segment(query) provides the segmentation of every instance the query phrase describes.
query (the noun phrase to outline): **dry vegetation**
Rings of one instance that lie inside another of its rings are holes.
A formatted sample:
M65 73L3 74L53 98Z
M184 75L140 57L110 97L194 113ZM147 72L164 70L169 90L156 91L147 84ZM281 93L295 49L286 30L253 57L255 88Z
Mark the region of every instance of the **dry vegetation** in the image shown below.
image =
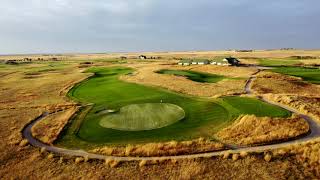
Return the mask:
M207 65L203 66L195 66L185 67L177 66L173 68L178 69L184 69L196 71L209 73L221 75L229 77L242 78L249 78L251 74L255 73L257 71L256 68L244 67L225 66L222 66Z
M128 145L125 147L108 147L98 148L91 151L91 152L100 154L118 156L168 156L173 155L192 154L197 153L214 151L221 150L225 149L224 145L220 143L216 142L209 141L202 138L191 141L183 141L179 142L173 141L162 143L151 143L139 145Z
M265 144L275 142L282 140L286 140L300 136L308 133L309 129L309 125L304 119L294 115L290 118L279 118L261 117L257 117L253 115L247 115L240 117L231 125L217 133L217 137L223 141L223 142L240 145L244 145Z
M301 81L301 79L297 77L283 75L281 74L269 72L261 72L258 76L258 77L254 82L252 86L252 88L256 93L261 94L265 94L269 93L276 94L299 95L305 96L308 95L316 95L320 94L320 86L318 85L313 84Z
M310 176L316 179L320 178L320 155L319 157L320 151L320 140L318 137L318 139L310 141L300 144L292 145L288 147L275 150L272 152L274 157L279 158L284 158L292 156L301 164L302 164L305 172L306 173Z
M320 85L317 85L301 81L301 79L296 77L288 76L275 73L267 72L262 72L258 77L253 83L252 87L257 94L269 100L289 106L303 113L307 114L320 121Z
M310 142L302 145L298 145L264 154L252 154L240 153L238 157L231 155L225 159L222 157L210 158L188 159L176 161L150 162L143 162L140 168L139 162L102 162L81 157L77 160L73 157L63 157L51 154L28 145L27 141L23 140L20 132L25 125L45 111L54 112L58 109L69 108L75 104L68 102L64 96L65 90L73 84L88 76L81 73L77 67L80 63L76 62L71 66L60 71L42 73L33 75L24 73L26 67L15 67L4 70L0 68L0 141L0 179L116 179L242 179L320 179L319 168L319 141ZM288 104L314 114L319 117L319 102L313 97L302 97L303 93L310 94L309 89L314 93L320 93L312 88L316 87L309 85L307 87L300 85L281 84L280 80L265 78L261 85L256 85L257 91L261 86L270 89L272 93L294 94L299 93L299 97L289 96L294 100ZM208 57L224 55L232 55L238 57L287 57L295 55L320 55L320 51L282 51L256 51L252 53L239 53L230 51L210 52L183 52L161 53L144 53L144 54L171 58L176 57ZM117 57L121 54L114 54L102 55L97 54L93 55L65 55L75 61L77 60ZM274 80L278 86L274 89L263 84ZM279 102L287 103L281 97ZM120 55L136 56L136 54L129 54ZM8 59L8 57L0 57L0 59ZM235 89L240 88L239 84Z
M158 63L152 64L149 64L142 65L131 65L130 67L136 68L138 70L132 75L122 76L121 78L126 81L154 86L161 87L174 91L186 94L198 96L203 96L208 97L225 95L240 94L244 92L243 88L247 79L225 79L216 83L202 83L196 82L189 80L184 77L180 77L172 75L165 75L156 73L154 72L163 69L183 69L187 70L191 67L186 67L167 65L162 65ZM253 71L252 69L248 69L231 67L217 67L209 65L205 67L195 67L191 70L208 72L234 77L248 77ZM239 70L239 73L235 73L235 71Z
M174 161L170 160L158 161L135 162L103 161L89 160L85 162L84 158L79 157L75 158L55 156L51 158L47 158L49 154L41 154L35 149L28 146L22 150L13 152L13 154L18 153L19 161L6 161L6 168L0 167L0 176L3 180L12 178L21 179L25 178L32 179L110 179L199 179L288 179L315 179L319 178L313 170L309 168L305 168L303 163L296 157L294 153L286 155L278 156L272 155L271 161L267 162L263 154L250 154L244 157L239 156L237 160L232 160L232 157L227 158L219 157L211 158L189 159Z
M57 138L62 130L68 122L68 121L71 117L78 109L77 107L73 107L64 111L55 112L55 113L49 115L40 121L37 122L32 128L32 135L43 142L47 144L52 144Z
M287 105L295 109L296 109L305 114L307 114L311 116L315 119L317 119L320 124L320 93L318 97L310 96L300 96L284 95L266 94L264 97L273 101L276 102Z

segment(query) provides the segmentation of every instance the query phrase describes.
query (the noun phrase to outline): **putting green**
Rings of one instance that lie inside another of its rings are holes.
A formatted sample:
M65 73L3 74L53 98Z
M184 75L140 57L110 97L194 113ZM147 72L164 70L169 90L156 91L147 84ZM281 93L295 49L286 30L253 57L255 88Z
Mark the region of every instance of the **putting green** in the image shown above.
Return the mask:
M134 131L149 130L161 128L169 125L181 120L185 117L185 113L183 109L176 105L168 103L145 103L143 104L134 104L122 107L118 112L106 115L105 117L101 118L100 123L99 123L102 127L126 131Z

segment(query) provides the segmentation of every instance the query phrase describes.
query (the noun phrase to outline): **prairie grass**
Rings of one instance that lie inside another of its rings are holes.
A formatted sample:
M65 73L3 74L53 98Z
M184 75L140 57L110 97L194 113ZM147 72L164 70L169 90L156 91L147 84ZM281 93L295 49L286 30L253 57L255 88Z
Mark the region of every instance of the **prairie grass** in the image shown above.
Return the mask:
M279 118L261 117L257 117L253 115L247 115L238 118L231 126L229 126L217 133L217 137L224 142L235 144L243 145L247 145L262 144L271 143L275 141L286 140L292 138L294 138L309 132L309 126L307 122L303 119L295 115L289 118Z
M78 109L77 107L73 107L64 111L57 112L49 115L40 121L37 122L32 128L32 135L37 138L43 142L48 144L52 144L57 138L64 127L68 122L70 118Z
M108 146L91 150L90 152L107 155L120 156L161 156L178 155L183 154L196 153L214 151L221 150L225 148L223 144L217 142L213 142L208 140L197 139L192 141L186 141L178 142L174 141L159 143L153 143L129 145L125 147L112 147Z

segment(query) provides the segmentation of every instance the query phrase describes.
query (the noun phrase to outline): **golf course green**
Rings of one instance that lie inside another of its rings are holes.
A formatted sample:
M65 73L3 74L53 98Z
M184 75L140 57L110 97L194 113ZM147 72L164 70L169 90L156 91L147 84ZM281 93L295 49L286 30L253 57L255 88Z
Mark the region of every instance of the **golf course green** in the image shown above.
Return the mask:
M140 85L119 80L119 76L132 73L132 69L121 67L101 67L97 68L91 68L86 71L94 74L92 77L78 84L71 89L68 94L70 98L83 104L93 104L84 108L70 123L65 129L60 137L55 143L59 146L87 149L107 144L114 145L154 142L176 140L188 140L200 137L212 138L216 132L230 123L241 114L254 114L258 116L286 117L291 115L288 111L253 98L241 97L226 97L215 99L205 99L184 95L158 88Z
M203 73L187 70L172 70L165 69L157 71L157 73L162 74L169 74L179 76L183 76L190 80L203 83L215 83L225 78L224 76L212 74L207 73Z
M183 119L185 117L185 113L183 109L176 105L167 103L145 103L143 104L134 104L122 107L118 112L107 115L100 120L100 124L102 127L120 130L129 131L133 131L150 130L164 127Z

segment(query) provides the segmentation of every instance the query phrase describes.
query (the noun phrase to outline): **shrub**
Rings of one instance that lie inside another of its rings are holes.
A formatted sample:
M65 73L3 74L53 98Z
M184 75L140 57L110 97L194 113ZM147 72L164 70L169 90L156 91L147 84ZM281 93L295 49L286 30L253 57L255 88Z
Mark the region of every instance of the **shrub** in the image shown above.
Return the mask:
M245 157L249 154L247 153L249 152L243 151L240 152L240 157L244 158Z
M23 139L19 144L19 146L23 147L27 145L29 143L27 139Z
M76 165L77 164L80 163L84 161L84 158L80 157L77 157L75 160Z
M239 159L239 154L233 154L232 156L232 160L235 161Z
M51 153L46 157L49 159L53 159L54 157L55 156Z
M40 150L41 155L42 154L46 152L46 148L44 147L43 146Z
M223 155L223 159L225 159L229 158L230 154L230 151L226 151Z
M142 160L139 162L139 166L142 167L146 165L147 163L147 161L146 160Z
M265 161L270 162L272 157L271 154L267 153L266 155L265 153L264 159Z
M110 165L111 168L114 168L118 166L120 162L121 161L112 160L109 165Z

